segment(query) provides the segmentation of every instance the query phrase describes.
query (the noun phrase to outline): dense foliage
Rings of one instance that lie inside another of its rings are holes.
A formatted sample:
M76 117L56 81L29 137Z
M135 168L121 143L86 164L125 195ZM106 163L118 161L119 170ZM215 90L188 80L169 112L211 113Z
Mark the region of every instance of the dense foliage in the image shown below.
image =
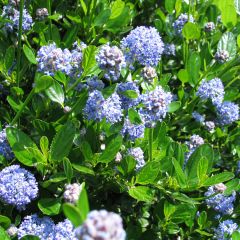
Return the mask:
M143 1L125 0L69 0L1 0L0 27L0 114L1 129L0 138L0 239L75 240L220 239L240 240L240 180L240 132L239 128L240 46L240 0L167 0L163 1L147 0Z

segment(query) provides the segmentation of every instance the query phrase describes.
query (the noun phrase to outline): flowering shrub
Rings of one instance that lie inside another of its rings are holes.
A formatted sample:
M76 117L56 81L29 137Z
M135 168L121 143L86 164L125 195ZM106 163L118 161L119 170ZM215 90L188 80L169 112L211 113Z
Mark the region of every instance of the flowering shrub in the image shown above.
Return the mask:
M118 240L197 239L240 240L240 147L239 95L240 56L240 2L235 0L167 0L163 1L103 0L57 1L45 0L1 0L0 27L0 225L0 240Z

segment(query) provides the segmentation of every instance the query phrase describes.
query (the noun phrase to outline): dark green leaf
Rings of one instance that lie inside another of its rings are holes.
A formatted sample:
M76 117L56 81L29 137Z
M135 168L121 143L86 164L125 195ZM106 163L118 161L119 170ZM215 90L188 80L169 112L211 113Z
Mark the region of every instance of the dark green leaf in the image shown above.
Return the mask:
M38 206L41 211L43 214L51 216L59 214L61 207L61 200L57 199L49 198L43 198L38 201Z
M143 184L143 185L151 183L154 183L154 181L158 175L160 171L160 162L158 161L153 161L145 164L145 165L140 171L137 175L136 178L136 183Z
M135 187L131 187L133 188L129 189L129 195L135 199L139 201L148 202L152 202L154 198L154 192L151 188L143 186L137 186Z
M81 166L76 164L72 164L73 168L79 172L92 175L95 175L94 171L90 168L85 166Z
M108 163L112 161L114 159L122 144L122 137L121 135L117 135L117 136L112 137L111 141L107 144L106 148L100 156L98 160L98 162Z
M39 159L34 155L27 150L27 148L36 149L34 150L38 151L38 148L34 142L24 133L16 128L10 127L8 127L7 130L7 137L11 147L17 159L23 164L27 166L34 166L34 165Z
M60 84L56 81L54 81L52 85L46 90L45 91L47 95L53 102L57 102L58 103L62 106L63 106L65 97L64 98L64 93L62 88Z
M132 124L136 124L137 125L142 123L141 117L140 116L137 111L132 108L131 107L128 111L128 115L129 119Z
M200 70L201 66L201 58L199 54L200 53L194 52L190 54L187 64L187 69L189 77L189 82L194 86L198 83L199 79Z
M89 204L86 190L84 186L84 182L81 186L82 186L82 192L81 190L80 196L78 201L77 206L81 215L81 219L84 221L86 219L87 215L89 212Z
M220 183L225 182L232 179L235 176L234 173L230 172L222 172L224 173L220 173L213 176L207 179L203 184L205 186L210 186Z
M54 138L51 145L50 152L50 159L54 161L62 161L64 157L67 157L72 147L74 137L75 133L75 128L72 122L67 122L57 133Z
M121 92L121 95L123 95L127 97L128 98L133 99L138 98L138 95L136 91L132 90L127 90L123 92Z
M5 57L4 60L6 70L8 70L12 67L15 57L15 48L12 46L10 46L6 51Z
M93 46L92 47L91 45L84 49L84 51L82 64L83 70L84 68L84 73L82 73L86 76L89 75L95 70L96 62L95 56L97 49L97 47Z
M51 86L54 82L53 78L50 76L45 75L43 76L42 76L38 78L35 79L35 92L37 93L42 91L45 90Z
M71 183L71 180L73 176L73 171L71 163L68 158L65 157L63 160L64 171L68 180L69 183Z
M175 169L178 182L180 186L185 187L187 183L187 178L182 169L182 168L177 160L173 158L172 161Z
M105 24L108 20L111 14L111 9L104 9L103 12L102 10L98 16L97 15L93 23L93 26L101 26Z
M11 218L10 220L8 217L1 215L0 216L0 225L6 229L10 226L11 222Z
M176 102L171 102L168 107L168 112L171 112L169 113L177 111L181 106L181 102L179 101L174 101Z
M63 211L65 215L72 223L75 227L76 227L80 226L83 222L83 220L81 216L80 210L76 207L74 205L67 203L65 203L62 205Z
M37 64L37 61L34 53L33 50L26 45L24 43L23 47L23 51L26 57L29 61L29 62L33 64Z

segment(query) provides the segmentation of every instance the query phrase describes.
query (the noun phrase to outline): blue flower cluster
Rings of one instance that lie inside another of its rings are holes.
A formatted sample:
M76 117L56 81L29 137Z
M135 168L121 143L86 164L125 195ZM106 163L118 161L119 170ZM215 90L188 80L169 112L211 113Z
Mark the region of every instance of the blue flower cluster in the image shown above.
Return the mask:
M0 155L1 155L8 160L10 160L14 158L14 155L7 139L6 133L6 129L3 129L0 133Z
M221 79L217 78L215 78L209 81L203 80L200 85L197 91L196 95L200 97L203 100L207 100L207 99L211 100L214 105L216 106L220 105L223 101L225 92L224 91L224 87L222 82Z
M218 63L222 64L228 61L230 57L229 54L230 53L226 50L220 50L218 51L217 51L215 55L215 59Z
M123 128L121 131L121 133L122 135L127 137L131 140L133 141L138 138L142 138L144 137L144 133L145 127L143 123L138 125L131 123L129 119L127 118L125 118Z
M87 218L83 224L83 225L76 229L76 233L77 239L82 240L115 240L125 240L126 238L126 233L123 227L122 221L121 217L117 214L112 212L108 212L105 210L93 210L88 214Z
M122 103L121 103L119 95L117 93L113 93L110 97L106 99L103 105L103 114L106 119L106 121L112 124L116 123L120 121L121 121L123 115L122 110Z
M45 217L41 218L36 214L32 214L34 215L27 216L25 217L19 227L17 232L18 234L18 239L20 239L25 236L27 235L31 235L36 236L41 240L78 240L75 236L75 230L71 222L67 219L62 222L59 222L56 226L54 223L49 217Z
M214 209L216 211L224 215L228 214L232 214L234 208L233 204L236 198L236 193L234 192L229 196L225 196L223 192L224 192L224 188L220 184L218 185L212 186L208 188L208 190L205 194L206 197L208 197L206 200L206 204L210 207Z
M164 52L163 53L164 55L169 57L170 56L175 56L176 54L176 48L174 44L165 44L164 47Z
M123 109L127 109L126 110L135 106L139 103L140 99L139 98L140 93L137 85L133 82L126 82L118 84L117 89L117 93L119 94L122 104ZM134 91L137 95L137 97L135 98L130 98L125 95L124 94L125 91L129 91L128 90Z
M184 25L188 22L192 22L193 24L194 20L192 15L188 16L188 14L182 13L172 25L177 35L181 35L182 33L182 32Z
M116 46L110 47L109 44L105 44L107 45L102 46L96 58L97 61L99 66L105 73L104 77L108 80L116 81L119 79L121 70L126 65L124 56L122 51Z
M232 123L238 120L239 120L239 107L238 105L228 101L224 102L220 105L217 106L217 111L218 121L220 125L227 125Z
M168 107L172 100L172 94L169 92L165 92L161 86L157 86L156 89L141 96L141 103L143 106L140 110L139 112L143 118L144 121L147 127L153 125L151 124L158 121L162 121L166 116L168 109Z
M145 80L150 83L152 83L152 80L157 77L157 74L155 68L154 68L150 66L146 66L142 69L141 74L142 76L144 80Z
M7 19L11 21L12 22L7 22L5 25L5 29L10 32L14 32L18 30L19 26L19 16L20 14L18 10L16 9L11 5L8 5L3 7L2 17ZM22 28L24 32L28 31L31 29L33 22L32 18L26 9L24 9L23 12L23 21Z
M196 120L195 121L200 123L203 124L205 120L205 117L199 113L195 111L192 113L192 117Z
M99 80L98 77L95 76L91 78L88 78L86 82L88 87L90 91L97 90L102 90L105 86L105 85L102 80Z
M215 26L214 22L207 22L204 26L204 30L207 32L211 32L215 30Z
M121 48L123 49L125 56L126 60L129 64L133 64L135 62L139 63L140 65L147 66L157 66L157 65L161 58L162 54L164 50L164 45L162 40L156 28L150 27L141 26L132 30L127 37L123 38L121 42Z
M39 218L37 214L32 214L34 215L27 216L24 218L19 227L18 232L18 239L20 239L25 236L28 235L32 235L36 236L40 238L40 240L44 240L48 239L49 235L52 234L53 230L55 225L53 221L48 217Z
M109 97L105 100L101 92L97 90L92 91L94 92L90 92L86 105L83 111L86 119L91 120L100 121L106 118L106 121L113 124L114 123L121 121L122 115L122 110L120 98L116 93L114 93Z
M74 227L71 222L67 219L62 222L60 222L55 226L54 227L53 232L49 235L49 239L52 240L77 240L76 236L75 235L75 231Z
M128 149L127 154L132 157L136 160L136 168L135 166L136 171L142 170L141 169L145 164L144 158L144 154L143 150L139 147L134 147L136 148L132 148Z
M57 71L60 71L67 75L71 77L79 77L82 71L81 66L82 58L82 54L83 50L86 46L87 45L83 44L74 43L72 52L67 49L62 50L62 49L57 47L55 43L51 44L47 45L40 48L37 54L38 67L38 71L43 73L47 75L53 76Z
M56 44L52 42L52 44L47 45L40 48L37 54L38 67L38 71L43 73L47 75L53 76L57 71L60 71L66 74L66 75L70 75L72 70L72 67L70 62L71 56L71 52L67 49L62 50L61 48L57 48Z
M104 117L103 113L102 112L102 108L105 101L105 100L101 92L97 90L95 90L91 92L90 91L86 105L83 111L85 118L89 120L93 120L98 122L102 120Z
M235 231L240 231L238 225L231 220L225 220L219 224L218 228L215 229L214 239L221 240L225 240L230 239L228 240L232 239L231 236Z
M22 168L21 169L19 165L13 165L3 169L0 173L0 198L4 203L9 204L14 206L19 210L23 210L25 209L27 204L28 204L37 197L38 193L38 185L35 178L33 174Z
M189 150L186 155L185 160L184 166L185 165L192 154L198 147L204 144L204 139L198 135L195 134L191 136L189 141L186 142L186 146L187 145Z

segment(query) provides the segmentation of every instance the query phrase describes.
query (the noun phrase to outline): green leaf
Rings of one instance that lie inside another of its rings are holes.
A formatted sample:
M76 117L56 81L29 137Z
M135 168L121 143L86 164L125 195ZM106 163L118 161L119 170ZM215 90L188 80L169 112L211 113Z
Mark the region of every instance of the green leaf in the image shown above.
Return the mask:
M4 59L4 62L6 70L8 70L12 67L15 57L15 48L12 46L10 46L6 51Z
M179 15L181 11L182 5L182 0L176 0L175 7L176 12L176 16L180 16Z
M113 19L119 17L123 11L125 6L125 3L121 0L117 0L113 2L111 9L111 14L110 19Z
M26 57L29 61L29 62L33 64L37 64L37 61L34 53L33 50L26 45L24 43L23 47L23 51Z
M20 239L23 240L40 240L40 238L36 236L32 235L26 235L22 238Z
M102 90L102 93L105 99L109 97L114 93L116 88L116 84L112 84L114 85L108 86Z
M75 128L73 124L69 121L58 131L53 140L51 145L50 152L50 159L54 161L62 161L64 157L67 157L72 147L74 137L75 133Z
M194 86L198 83L199 79L200 70L201 66L201 58L199 54L200 53L194 52L190 54L187 64L187 68L189 79L190 84L192 84Z
M160 171L160 162L158 161L154 161L146 163L144 167L140 170L136 177L136 183L143 184L143 185L147 184L154 183L154 182L158 175Z
M198 179L198 172L199 160L200 162L203 157L208 162L207 167L208 165L207 173L208 175L211 171L214 158L214 154L213 150L211 146L207 144L202 144L204 145L199 146L191 155L186 165L186 170L188 177L189 182L191 182L191 181L195 184Z
M135 168L136 164L136 160L132 157L131 156L127 156L123 159L122 159L118 167L117 167L120 172L124 175L126 176L127 175L132 172Z
M57 102L58 103L62 106L63 106L65 97L64 98L64 93L62 88L60 84L56 81L54 81L52 85L46 90L45 91L47 95L53 102Z
M46 215L53 216L59 214L61 207L61 200L59 199L47 198L43 198L38 201L38 206L42 213Z
M92 175L95 175L95 172L90 168L85 166L81 166L76 164L72 164L73 168L79 172Z
M11 219L8 218L8 217L1 215L0 216L0 224L3 228L7 229L10 225L11 223Z
M224 173L220 173L213 176L207 179L203 184L203 186L210 186L220 183L225 182L232 179L235 176L234 173L230 172L222 172Z
M71 180L73 176L73 171L71 163L68 158L65 157L63 160L64 171L68 180L68 183L71 183Z
M200 214L200 216L198 218L198 225L201 227L199 228L204 228L204 227L207 222L207 215L206 211L202 211Z
M49 143L48 138L46 136L42 136L40 140L40 146L41 150L47 160L48 157L49 145Z
M227 188L224 192L225 195L228 195L232 194L233 191L237 191L236 192L240 190L240 179L234 179L230 181L225 184Z
M121 95L123 95L128 98L133 99L139 98L138 97L138 95L136 91L132 90L127 90L123 92L121 92Z
M53 78L50 76L44 75L40 77L35 79L35 92L37 93L42 91L45 90L51 86L54 82Z
M172 161L173 164L176 172L178 182L181 187L185 187L187 184L187 178L182 169L182 168L177 160L173 158Z
M128 110L128 115L129 119L132 124L136 124L137 125L142 123L142 122L141 118L139 114L135 109L131 108Z
M154 192L151 188L143 186L136 186L135 188L135 186L129 189L129 195L135 199L139 201L148 202L152 202L154 198Z
M173 215L176 209L176 206L175 206L171 204L166 200L164 202L164 215L167 221L170 217L171 215L172 217L172 213Z
M230 29L236 25L237 23L237 15L236 10L234 6L229 4L227 4L223 7L225 8L221 11L222 13L221 18L224 25L226 27Z
M88 47L84 49L83 57L82 66L84 70L84 76L90 75L95 69L94 67L96 66L96 61L95 57L97 49L97 47L95 46L91 46L92 45L88 46Z
M171 221L178 224L181 223L186 222L194 218L196 213L196 207L194 205L190 204L181 204L177 206L175 211L171 218Z
M201 157L198 163L197 170L197 175L199 182L199 184L203 183L206 179L207 178L208 164L208 159L205 157Z
M168 112L172 113L173 112L177 111L181 106L181 102L179 101L174 101L176 102L171 102L168 107Z
M27 166L34 166L35 163L37 163L38 159L36 159L36 156L31 153L27 150L27 148L31 148L39 151L37 145L24 133L18 129L17 128L9 127L8 127L6 131L7 133L7 137L10 145L17 159L23 164Z
M199 37L201 36L199 27L195 24L190 22L188 22L184 25L182 33L184 37L188 40L193 40L201 38Z
M93 23L93 26L101 26L105 24L108 20L111 15L111 9L104 9L103 12L102 10L98 16L97 15Z
M3 240L10 240L10 238L3 228L1 226L0 229L0 239Z
M181 69L178 73L177 75L179 79L183 84L189 82L189 78L190 78L187 70L185 69Z
M240 15L240 0L234 0L234 2L237 14ZM239 239L240 239L240 238L239 237Z
M81 219L84 221L86 219L87 215L89 212L89 205L87 193L85 187L85 183L84 183L80 185L82 186L82 188L79 198L78 203L77 201L77 206L81 215Z
M237 51L236 40L234 34L230 32L227 32L223 34L218 44L217 49L218 51L222 51L223 50L228 51L230 59L233 59L236 55Z
M85 160L87 161L91 161L93 158L93 153L91 147L91 146L88 142L84 140L84 141L81 142L79 148L80 146L80 149L83 155Z
M235 233L234 231L231 237L231 240L239 240L240 238L240 232L239 231L235 231Z
M166 0L165 3L165 7L169 14L172 14L175 8L175 4L176 0Z
M122 144L122 136L120 135L114 135L111 140L107 145L106 148L100 156L98 160L98 162L108 163L112 161L114 159Z
M65 215L72 223L75 227L76 227L80 226L83 222L83 220L81 216L80 210L76 207L74 205L67 203L65 203L62 205L63 211Z

